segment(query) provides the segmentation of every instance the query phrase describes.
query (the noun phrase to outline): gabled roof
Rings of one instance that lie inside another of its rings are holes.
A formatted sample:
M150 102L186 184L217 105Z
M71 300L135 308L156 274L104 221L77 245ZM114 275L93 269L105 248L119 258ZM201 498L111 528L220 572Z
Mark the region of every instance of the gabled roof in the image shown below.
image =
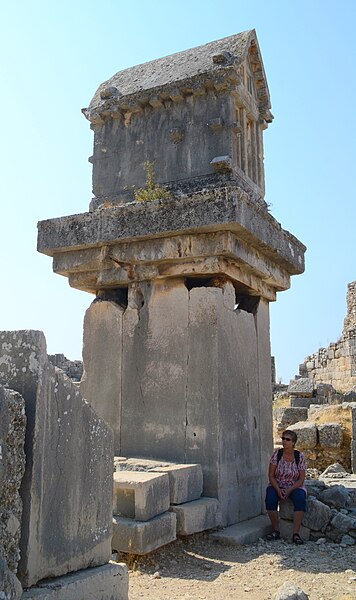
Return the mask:
M110 102L115 101L123 104L124 97L138 101L142 98L162 94L168 97L171 89L189 89L195 82L203 85L217 78L219 79L237 74L237 70L249 55L253 68L260 112L262 118L269 122L273 119L269 111L271 107L267 82L255 30L250 30L155 60L120 71L99 86L88 108L83 111L89 120Z

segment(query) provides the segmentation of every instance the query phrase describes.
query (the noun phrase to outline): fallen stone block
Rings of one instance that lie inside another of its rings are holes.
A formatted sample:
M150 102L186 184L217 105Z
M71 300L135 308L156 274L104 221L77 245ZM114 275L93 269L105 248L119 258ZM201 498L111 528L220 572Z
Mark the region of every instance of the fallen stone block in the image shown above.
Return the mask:
M356 530L356 518L351 516L345 515L341 513L337 513L331 520L331 525L340 532L346 534L351 530Z
M332 448L338 448L342 445L343 437L343 433L342 428L339 423L327 423L318 425L319 443L321 447Z
M147 521L158 515L167 511L170 503L169 480L168 474L164 473L139 472L131 471L120 471L114 473L114 483L113 514L141 521Z
M320 496L320 495L326 488L327 487L324 481L316 480L305 480L304 484L304 488L305 486L307 490L307 495L308 497L312 496L317 498L318 500Z
M82 600L92 598L96 600L128 600L128 570L125 564L111 562L102 566L81 570L71 574L46 581L42 581L38 586L27 590L22 595L21 600Z
M314 392L314 383L312 379L306 378L300 378L291 381L289 385L287 390L289 394L295 396L308 397L312 397Z
M345 508L350 505L350 495L344 486L340 485L334 485L324 490L320 495L320 500L329 506L336 509Z
M279 432L282 428L286 429L288 426L301 421L306 421L308 417L308 408L298 407L284 407L282 408L278 408L274 410L274 420L279 421L278 428Z
M181 535L184 536L210 529L218 527L221 523L221 509L219 501L214 498L201 498L181 505L171 506L170 511L176 514L177 520L177 535Z
M170 503L179 505L199 499L203 491L203 475L201 465L197 464L178 464L160 467L156 467L152 470L155 472L167 473L169 478L170 499Z
M317 444L317 430L316 426L314 422L299 422L287 427L296 433L298 437L298 445L302 450L315 448Z
M315 531L323 531L323 530L331 519L332 513L330 507L329 507L315 498L312 497L307 499L307 509L302 521L302 525L311 529Z
M293 583L286 582L279 588L273 598L273 600L309 600L309 596L299 587Z
M293 522L285 519L280 518L279 522L281 538L287 541L291 542L293 533ZM304 541L308 541L310 536L310 529L302 525L300 529L300 535Z
M112 547L113 551L144 555L154 550L175 540L176 538L176 515L172 512L166 512L148 521L139 521L117 516L113 516L113 530Z
M313 497L307 498L306 511L303 518L302 523L303 526L316 531L321 530L328 524L332 516L332 511L328 506ZM293 520L293 514L294 510L292 501L288 499L289 500L280 502L279 507L279 512L280 518L291 521Z
M329 477L334 475L338 477L342 477L350 475L348 473L343 466L339 463L332 463L334 464L328 466L320 475L320 479Z

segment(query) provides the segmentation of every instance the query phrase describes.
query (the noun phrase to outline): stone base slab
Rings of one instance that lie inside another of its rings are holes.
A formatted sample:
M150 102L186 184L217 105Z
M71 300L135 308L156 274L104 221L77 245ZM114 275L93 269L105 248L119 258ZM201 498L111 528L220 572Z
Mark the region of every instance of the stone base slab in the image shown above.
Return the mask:
M171 512L166 512L146 522L142 522L118 516L113 516L113 530L112 547L113 551L119 551L133 554L144 555L154 550L175 540L176 538L176 515Z
M21 600L89 600L89 598L95 598L95 600L128 600L128 575L127 566L121 563L110 563L102 566L86 569L64 576L41 582L38 586L30 588L23 593Z
M177 519L177 535L185 536L206 530L218 527L221 523L222 517L221 513L220 502L214 498L202 498L176 506L171 506L170 511L176 515Z
M211 534L211 536L216 542L227 545L239 545L252 544L272 531L272 528L269 519L267 515L261 515L225 528L221 531Z

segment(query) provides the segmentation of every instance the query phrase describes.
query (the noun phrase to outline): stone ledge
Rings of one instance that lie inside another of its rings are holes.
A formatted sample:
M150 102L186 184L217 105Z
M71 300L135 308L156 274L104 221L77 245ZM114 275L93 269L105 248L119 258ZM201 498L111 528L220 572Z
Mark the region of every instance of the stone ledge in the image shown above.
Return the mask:
M110 245L119 242L149 238L154 238L191 232L195 233L229 231L235 232L241 240L247 242L290 274L296 274L304 272L304 256L305 246L290 233L282 229L279 223L268 213L249 200L247 194L237 187L229 186L216 191L203 192L192 194L178 200L169 200L127 204L128 205L105 208L93 212L42 221L38 223L38 251L51 256L70 250L79 250Z
M82 598L94 598L97 600L128 600L128 575L127 566L122 563L110 563L102 566L86 569L64 576L41 582L38 586L25 590L20 600L78 600Z

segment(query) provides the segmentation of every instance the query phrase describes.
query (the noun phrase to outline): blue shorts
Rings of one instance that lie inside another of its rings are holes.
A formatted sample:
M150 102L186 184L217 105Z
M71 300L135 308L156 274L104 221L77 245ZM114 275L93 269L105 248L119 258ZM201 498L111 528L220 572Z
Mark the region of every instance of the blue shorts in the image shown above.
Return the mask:
M293 503L294 507L294 511L306 511L306 494L305 490L301 488L298 488L293 490L289 496ZM276 491L272 486L268 486L266 492L265 504L267 511L276 511L280 500Z

